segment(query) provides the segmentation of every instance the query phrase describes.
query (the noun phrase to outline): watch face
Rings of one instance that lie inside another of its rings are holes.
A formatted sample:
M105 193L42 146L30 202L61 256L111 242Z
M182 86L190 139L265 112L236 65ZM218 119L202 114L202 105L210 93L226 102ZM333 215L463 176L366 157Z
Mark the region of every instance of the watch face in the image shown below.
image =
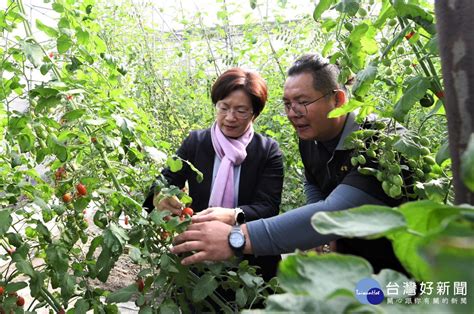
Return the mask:
M229 237L229 241L232 247L236 248L240 248L244 246L245 242L245 239L242 233L238 232L232 232Z

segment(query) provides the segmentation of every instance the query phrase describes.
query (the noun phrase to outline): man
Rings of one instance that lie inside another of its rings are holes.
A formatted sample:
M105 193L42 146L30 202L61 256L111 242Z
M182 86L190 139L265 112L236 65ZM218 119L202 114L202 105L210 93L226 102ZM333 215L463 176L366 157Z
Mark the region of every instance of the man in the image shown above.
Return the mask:
M355 122L355 114L351 113L335 118L328 118L328 113L344 104L347 99L346 88L337 82L339 68L314 53L299 58L288 71L288 77L285 83L283 101L286 114L294 127L300 140L299 149L304 164L306 181L304 186L308 204L304 206L274 217L253 221L245 224L233 226L217 221L219 209L209 209L194 217L193 222L185 232L176 237L172 253L179 253L195 251L195 253L183 259L182 264L191 264L206 260L214 261L227 259L234 255L249 254L260 255L274 255L292 252L296 249L304 250L322 245L339 237L332 235L322 235L315 231L311 224L311 218L316 212L343 210L367 204L397 206L401 202L387 196L376 178L362 175L351 165L350 160L352 151L343 148L344 138L363 127ZM372 240L352 239L338 239L337 251L357 255L368 259L376 273L383 268L390 268L400 271L405 271L394 255L389 241L385 239Z

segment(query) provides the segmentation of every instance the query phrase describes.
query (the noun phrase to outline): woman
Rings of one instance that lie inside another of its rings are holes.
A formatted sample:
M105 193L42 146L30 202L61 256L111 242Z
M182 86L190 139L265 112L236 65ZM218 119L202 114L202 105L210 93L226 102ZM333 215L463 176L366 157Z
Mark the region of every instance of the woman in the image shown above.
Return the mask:
M236 223L236 213L242 210L247 221L274 216L279 213L283 180L283 168L281 151L274 140L254 132L253 122L264 108L267 98L267 85L259 74L239 68L232 68L218 77L211 90L211 98L216 110L216 120L210 129L192 131L179 148L177 154L182 160L187 160L203 173L204 177L202 183L197 182L195 173L186 164L181 171L174 173L167 168L162 173L170 184L183 188L187 180L189 187L189 194L193 200L192 207L196 213L209 208L221 221L232 225ZM250 264L261 267L259 272L266 281L275 276L280 256L257 257L248 255L244 256ZM177 215L181 214L182 204L173 198L160 199L150 194L143 205L149 209L168 210Z

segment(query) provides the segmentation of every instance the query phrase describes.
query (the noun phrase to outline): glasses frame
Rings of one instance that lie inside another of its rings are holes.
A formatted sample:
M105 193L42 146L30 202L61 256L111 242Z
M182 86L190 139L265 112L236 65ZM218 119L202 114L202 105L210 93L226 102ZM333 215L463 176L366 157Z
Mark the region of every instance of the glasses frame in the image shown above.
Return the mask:
M307 115L307 106L308 106L322 99L332 93L333 94L337 92L337 90L333 90L328 92L314 100L302 103L301 103L295 102L297 103L290 102L288 107L288 104L284 104L285 115L288 115L291 109L297 116L298 117L303 117ZM304 107L304 111L300 110L294 110L298 107L301 108L301 106Z
M217 115L223 116L223 117L227 116L227 114L231 113L234 117L241 120L245 120L253 116L253 112L254 113L252 109L245 113L245 116L242 116L242 113L239 113L238 110L237 110L233 108L224 108L224 109L220 107L221 103L217 102L215 106ZM225 110L224 112L221 110Z

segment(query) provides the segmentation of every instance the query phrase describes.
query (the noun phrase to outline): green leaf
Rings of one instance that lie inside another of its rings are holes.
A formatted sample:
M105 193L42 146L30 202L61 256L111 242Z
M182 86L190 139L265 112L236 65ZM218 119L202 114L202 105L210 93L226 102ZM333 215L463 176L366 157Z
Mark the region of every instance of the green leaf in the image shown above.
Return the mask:
M50 62L45 62L47 63L43 63L40 68L40 72L42 75L46 75L50 70L53 66L54 65Z
M181 312L179 307L171 300L165 300L160 306L160 313L167 314L180 314Z
M1 236L5 235L10 227L12 222L12 218L10 215L10 211L7 209L0 209L0 236Z
M393 2L393 7L396 11L399 17L405 17L412 20L419 25L423 27L426 31L432 35L436 33L435 26L433 22L433 14L432 14L417 4L413 3L407 3L402 0L398 0Z
M393 143L393 147L395 151L399 152L410 158L418 158L421 154L421 149L420 145L419 145L413 141L412 137L411 137L408 132L407 134L404 133L398 136L400 137L394 141L396 142Z
M5 290L7 293L14 292L18 291L28 286L27 283L23 282L10 282L5 286Z
M106 297L106 302L110 304L111 303L119 303L128 302L132 297L135 293L138 293L138 289L137 285L134 283L132 284L109 294L107 298Z
M194 302L198 302L203 300L208 296L212 294L218 286L218 284L214 276L210 274L204 274L197 282L193 289L192 294L192 299Z
M52 6L53 10L59 13L60 13L64 12L64 8L63 5L60 4L56 2L52 4Z
M50 37L54 38L58 37L58 31L54 28L46 25L41 21L38 19L36 19L36 27Z
M327 297L340 290L346 290L353 291L358 281L371 275L373 271L371 265L365 260L359 257L347 255L332 254L320 255L312 252L305 256L299 255L292 255L287 257L280 262L278 277L282 288L289 292L296 294L310 295L316 300L325 300Z
M247 302L248 297L244 289L243 288L239 288L236 292L236 297L235 297L237 305L241 308L243 308Z
M337 303L331 305L331 300L327 301L328 300L323 301L317 300L310 296L306 295L300 295L288 293L284 293L282 294L278 294L270 295L267 301L267 305L265 309L266 312L274 312L297 313L320 313L331 314L344 313L347 306L347 302L341 302L339 298Z
M74 313L86 313L89 309L89 305L87 301L83 299L78 299L74 305Z
M60 161L63 162L67 161L68 157L68 153L67 148L63 145L56 143L53 148L53 152Z
M77 29L76 35L78 42L78 44L82 45L86 45L89 41L89 34L87 31L83 31L85 30L78 28L80 29Z
M396 255L407 270L418 280L429 280L432 276L427 262L419 255L418 251L421 245L429 241L431 236L435 235L444 230L448 223L459 216L463 208L445 205L428 201L418 201L416 202L409 202L402 205L399 209L406 219L408 231L398 231L386 236L391 240Z
M186 163L188 164L192 171L194 171L196 174L196 180L199 184L200 183L203 181L203 173L196 168L193 164L188 161L185 160Z
M167 160L167 164L172 172L177 172L181 170L183 166L181 159L177 158L176 159L171 157L170 156Z
M73 43L69 36L62 34L57 40L57 49L59 53L63 53L67 52L72 45Z
M471 133L468 145L467 144L466 150L462 153L461 158L461 178L468 189L472 192L474 192L474 133Z
M351 98L348 103L347 103L340 107L336 108L335 108L328 114L328 118L336 118L344 115L357 109L358 108L362 107L366 104L353 98Z
M68 121L72 121L78 119L83 116L86 112L86 110L84 109L74 109L76 110L72 110L63 115L63 117L62 118Z
M332 40L328 40L330 41L327 41L321 52L322 56L326 57L331 53L334 43L334 41Z
M22 133L18 135L18 142L20 146L21 152L23 153L31 151L32 148L34 148L34 136L30 133Z
M374 237L383 235L406 226L405 220L402 214L396 210L390 209L384 206L367 205L346 210L331 212L319 212L314 215L311 220L313 226L319 233L326 234L335 234L347 237Z
M258 0L250 0L250 6L253 11L256 7L257 1Z
M406 116L415 103L419 101L425 94L427 90L431 84L429 79L423 76L419 75L419 76L409 78L403 83L407 88L402 96L395 105L393 113L393 117L399 122L403 122Z
M67 272L68 268L68 263L69 259L67 250L63 247L56 245L49 245L47 249L46 250L46 260L48 264L49 265L56 271L61 274L63 274Z
M314 12L313 13L313 19L316 21L318 21L321 16L325 11L329 9L331 5L336 1L333 0L320 0L315 8Z
M16 262L16 267L19 272L31 277L35 276L35 272L31 264L31 263L28 262L24 260L20 260Z
M347 15L352 16L356 15L356 14L360 7L360 0L343 0L336 6L336 10L342 13L346 13Z
M377 66L371 63L363 70L358 72L357 74L356 83L354 84L353 91L354 95L361 96L359 97L364 97L368 92L371 86L375 79L377 72Z
M450 159L449 142L447 136L443 141L436 155L435 159L437 164L440 165L446 160Z
M73 296L75 290L76 280L75 282L75 277L70 275L66 273L62 275L61 291L61 295L64 300L67 301Z
M28 42L24 41L23 43L22 41L22 47L28 60L32 63L34 67L38 67L42 62L43 55L44 55L43 51L39 45L35 42Z

